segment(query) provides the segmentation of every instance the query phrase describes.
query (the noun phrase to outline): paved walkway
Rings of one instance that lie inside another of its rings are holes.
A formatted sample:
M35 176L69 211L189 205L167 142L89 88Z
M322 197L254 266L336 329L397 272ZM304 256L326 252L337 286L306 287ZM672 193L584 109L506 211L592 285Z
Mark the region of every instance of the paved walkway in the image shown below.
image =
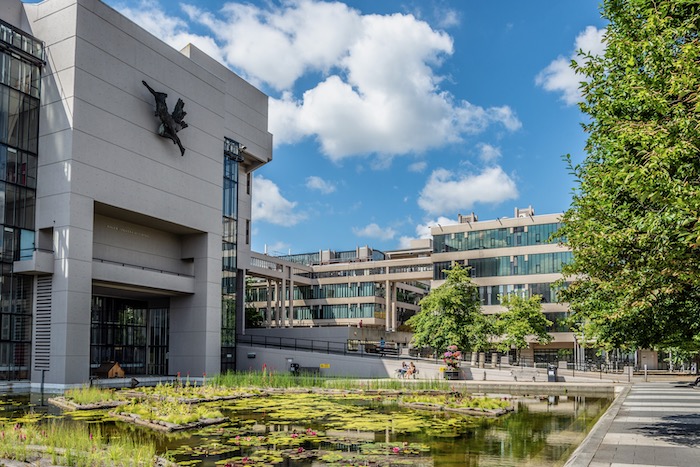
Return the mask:
M664 383L640 383L626 387L567 463L565 467L582 467L673 466L683 467L700 466L700 390L691 388L687 382Z

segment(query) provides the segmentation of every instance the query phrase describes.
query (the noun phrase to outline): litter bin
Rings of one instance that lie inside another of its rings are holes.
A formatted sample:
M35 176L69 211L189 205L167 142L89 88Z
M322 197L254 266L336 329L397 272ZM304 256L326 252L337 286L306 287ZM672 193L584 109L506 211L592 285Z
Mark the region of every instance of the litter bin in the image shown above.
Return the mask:
M290 369L291 374L296 375L298 375L300 371L300 365L297 363L292 363L291 362L289 371Z
M557 382L557 366L550 364L548 367L547 374L548 378L548 382Z

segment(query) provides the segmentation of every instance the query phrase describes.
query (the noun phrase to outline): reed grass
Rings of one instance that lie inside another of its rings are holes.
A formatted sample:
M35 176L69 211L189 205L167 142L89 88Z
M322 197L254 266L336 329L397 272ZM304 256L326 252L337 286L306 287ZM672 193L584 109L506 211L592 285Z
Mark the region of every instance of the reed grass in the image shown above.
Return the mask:
M202 419L207 419L222 418L223 416L220 411L206 404L191 404L179 402L172 400L164 400L156 401L146 400L138 401L134 400L129 404L115 408L114 412L120 414L134 414L147 421L161 421L178 425L184 425L195 422Z
M288 373L283 373L263 371L247 371L243 372L229 372L217 375L209 380L209 384L232 388L250 388L250 387L283 389L288 388L324 388L346 390L409 390L413 391L432 390L448 391L453 389L447 381L442 379L418 380L374 379L364 379L337 377L329 377L313 374L305 374L295 375Z
M98 403L115 400L119 398L113 390L97 387L83 386L76 389L70 389L65 391L64 396L67 399L79 405L85 405Z
M28 424L23 425L7 423L0 425L0 457L25 462L43 457L51 459L53 465L66 465L82 467L104 467L151 466L156 464L156 454L155 445L151 442L144 442L125 437L107 439L98 425L67 424L57 420L48 420L44 423Z

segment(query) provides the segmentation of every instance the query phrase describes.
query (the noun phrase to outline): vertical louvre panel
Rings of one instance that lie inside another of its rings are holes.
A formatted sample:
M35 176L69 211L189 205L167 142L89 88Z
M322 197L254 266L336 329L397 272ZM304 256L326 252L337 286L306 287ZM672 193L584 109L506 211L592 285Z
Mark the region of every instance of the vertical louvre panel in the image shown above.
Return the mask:
M51 304L52 280L51 276L37 277L36 307L35 324L34 349L34 370L48 370L50 366L50 346L51 324Z

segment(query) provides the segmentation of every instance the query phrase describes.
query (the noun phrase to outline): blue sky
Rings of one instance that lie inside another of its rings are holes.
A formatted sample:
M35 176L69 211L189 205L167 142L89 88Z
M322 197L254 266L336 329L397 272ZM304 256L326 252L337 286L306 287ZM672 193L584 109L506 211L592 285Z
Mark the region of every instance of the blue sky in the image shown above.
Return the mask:
M488 1L438 0L434 1L350 0L344 3L309 0L230 2L215 0L107 0L106 2L178 49L191 41L270 96L270 130L274 136L273 162L254 172L253 250L273 254L302 253L325 249L344 250L366 245L382 251L406 247L412 239L428 236L430 225L455 223L458 214L476 213L481 221L513 215L514 208L532 205L538 215L567 210L574 185L561 156L569 153L575 161L583 160L585 137L580 125L584 117L577 108L579 78L567 67L579 48L600 54L605 23L600 17L598 0Z

